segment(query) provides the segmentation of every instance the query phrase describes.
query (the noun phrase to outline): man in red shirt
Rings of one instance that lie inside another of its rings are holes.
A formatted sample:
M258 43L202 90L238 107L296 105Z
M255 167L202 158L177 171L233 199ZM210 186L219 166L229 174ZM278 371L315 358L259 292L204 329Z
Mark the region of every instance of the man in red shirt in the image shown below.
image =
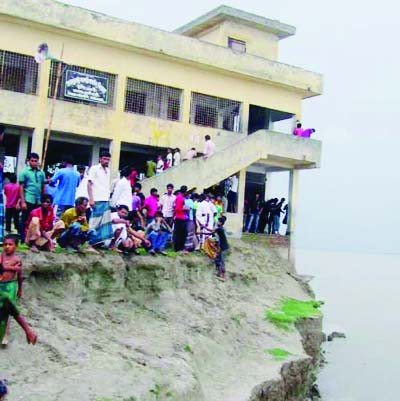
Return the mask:
M29 246L32 252L38 253L39 249L47 251L53 252L55 247L53 239L65 229L64 221L60 220L54 224L54 211L52 205L53 199L51 195L43 194L41 198L41 206L31 211L26 224L25 235L25 241Z
M185 204L185 198L187 190L187 186L182 186L179 191L176 197L175 202L175 208L174 231L174 247L175 251L183 251L187 235L186 222L185 217L186 219L185 212L186 211Z

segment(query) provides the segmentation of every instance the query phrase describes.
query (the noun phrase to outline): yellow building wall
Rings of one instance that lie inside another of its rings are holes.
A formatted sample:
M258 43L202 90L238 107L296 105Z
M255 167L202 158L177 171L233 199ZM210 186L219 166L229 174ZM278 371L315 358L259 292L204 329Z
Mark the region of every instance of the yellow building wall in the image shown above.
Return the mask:
M279 40L277 35L270 33L231 21L225 21L216 27L207 31L200 33L196 38L215 44L226 47L228 47L228 37L246 42L246 52L249 54L255 55L272 60L278 60L278 50Z
M0 20L0 49L26 54L33 56L39 43L47 42L52 53L57 56L64 43L64 62L75 65L112 73L117 75L114 110L62 101L57 101L53 125L53 130L113 140L113 156L117 158L120 141L148 145L180 147L183 151L193 146L202 149L205 134L211 134L218 147L224 147L244 136L249 105L252 104L300 115L302 97L300 93L273 86L263 81L245 79L241 76L204 68L199 65L136 50L125 48L91 37L55 30L25 21L21 24L2 16ZM123 112L127 77L158 83L183 89L183 114L181 123ZM49 118L51 100L46 97L49 77L49 61L40 65L40 90L37 96L4 91L0 91L0 122L36 128L33 146L38 151L43 137L43 131L47 126ZM242 133L236 133L189 124L190 108L190 98L193 91L243 102L242 114L243 128ZM114 158L114 169L118 164Z

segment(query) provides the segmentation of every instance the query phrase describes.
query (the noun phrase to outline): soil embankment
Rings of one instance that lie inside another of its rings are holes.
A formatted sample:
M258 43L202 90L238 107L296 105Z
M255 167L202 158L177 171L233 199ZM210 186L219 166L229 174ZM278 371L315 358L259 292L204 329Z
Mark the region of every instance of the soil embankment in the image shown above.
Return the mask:
M39 334L40 342L36 347L28 347L23 341L22 333L14 328L10 348L0 351L0 377L6 377L10 385L10 400L43 401L149 401L164 400L187 401L286 401L303 400L312 382L321 339L321 318L303 320L290 330L282 330L265 318L265 311L277 305L282 298L289 297L304 301L313 299L309 288L295 276L287 262L281 258L276 250L267 249L265 244L231 240L232 250L227 262L227 280L224 284L215 278L213 265L201 254L192 254L175 258L142 256L123 258L117 255L98 256L66 254L41 255L22 254L27 277L22 305L24 312ZM281 350L278 358L271 350Z

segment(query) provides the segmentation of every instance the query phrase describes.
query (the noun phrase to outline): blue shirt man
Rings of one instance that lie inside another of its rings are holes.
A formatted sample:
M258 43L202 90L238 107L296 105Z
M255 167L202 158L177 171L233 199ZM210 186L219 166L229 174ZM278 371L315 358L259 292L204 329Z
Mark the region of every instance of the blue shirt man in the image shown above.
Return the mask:
M80 182L80 176L77 171L75 171L71 160L64 160L65 167L60 169L52 178L49 182L53 185L58 183L57 188L55 192L53 204L56 206L56 216L60 217L63 212L68 209L74 207L76 190Z

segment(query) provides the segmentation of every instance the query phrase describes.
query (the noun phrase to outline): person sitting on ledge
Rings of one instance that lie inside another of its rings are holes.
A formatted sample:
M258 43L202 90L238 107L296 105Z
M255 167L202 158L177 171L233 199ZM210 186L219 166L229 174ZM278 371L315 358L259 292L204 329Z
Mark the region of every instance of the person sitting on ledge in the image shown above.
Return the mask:
M41 250L53 252L55 248L53 240L63 231L65 226L63 221L61 220L54 223L54 211L51 205L53 200L52 196L44 193L41 197L41 206L33 210L30 214L26 223L25 240L31 251L37 253Z
M155 219L148 224L146 228L146 232L148 240L150 240L152 246L149 252L150 254L155 255L156 253L160 254L165 255L164 251L169 235L172 231L171 228L164 219L162 212L159 211L155 213Z
M111 240L106 240L105 245L111 250L118 253L122 253L122 250L127 251L132 250L133 244L128 235L128 229L130 225L129 221L127 219L129 213L129 209L127 205L117 205L117 211L111 213L111 220L112 226L113 236Z
M89 226L86 213L89 201L87 197L78 197L75 201L75 207L67 209L61 216L61 220L65 225L65 231L63 232L58 240L58 244L63 248L79 251L79 247L83 245L86 242L96 237L96 231L93 229L89 229ZM98 252L90 245L86 247L85 251L96 253Z

